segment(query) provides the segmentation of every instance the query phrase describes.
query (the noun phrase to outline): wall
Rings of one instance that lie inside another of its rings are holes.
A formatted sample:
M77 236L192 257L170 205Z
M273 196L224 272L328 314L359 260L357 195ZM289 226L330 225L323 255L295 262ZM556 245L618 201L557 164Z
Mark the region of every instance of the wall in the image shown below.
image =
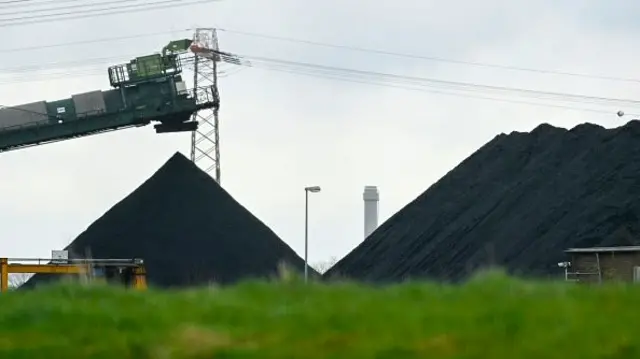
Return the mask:
M633 282L633 266L640 266L640 252L603 252L598 253L602 278L602 281L618 281ZM572 264L569 272L594 273L589 275L570 275L570 279L576 279L582 282L598 282L599 278L597 274L598 270L598 261L596 257L596 253L572 253L570 260Z

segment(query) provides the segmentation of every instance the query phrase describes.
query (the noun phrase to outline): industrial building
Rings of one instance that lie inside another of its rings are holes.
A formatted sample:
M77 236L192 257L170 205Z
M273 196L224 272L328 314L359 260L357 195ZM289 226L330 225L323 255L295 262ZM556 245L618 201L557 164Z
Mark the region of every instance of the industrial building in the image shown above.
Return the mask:
M565 270L565 279L571 281L591 283L614 282L640 282L640 246L622 246L618 247L571 248L564 251L570 259L557 265Z

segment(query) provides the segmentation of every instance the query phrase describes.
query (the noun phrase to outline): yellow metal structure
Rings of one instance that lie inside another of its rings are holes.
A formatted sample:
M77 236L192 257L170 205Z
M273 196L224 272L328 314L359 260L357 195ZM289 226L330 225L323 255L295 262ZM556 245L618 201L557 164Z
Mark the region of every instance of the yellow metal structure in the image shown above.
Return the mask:
M142 260L138 259L109 259L105 260L95 259L67 259L63 260L39 259L20 259L0 258L0 292L6 292L9 288L9 274L14 273L35 273L70 275L79 275L84 274L94 278L97 267L105 271L118 271L121 276L120 280L127 285L137 290L144 290L147 288L146 277L146 271ZM12 262L36 262L35 264L17 263Z

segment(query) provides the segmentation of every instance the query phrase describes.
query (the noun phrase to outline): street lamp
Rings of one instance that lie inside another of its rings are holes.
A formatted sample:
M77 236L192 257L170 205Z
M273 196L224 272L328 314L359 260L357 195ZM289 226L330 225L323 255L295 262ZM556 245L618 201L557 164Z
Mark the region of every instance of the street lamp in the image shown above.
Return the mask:
M305 251L304 262L305 260L304 276L305 284L308 280L308 209L309 193L317 193L321 191L321 188L318 186L311 186L309 187L305 187L305 247Z

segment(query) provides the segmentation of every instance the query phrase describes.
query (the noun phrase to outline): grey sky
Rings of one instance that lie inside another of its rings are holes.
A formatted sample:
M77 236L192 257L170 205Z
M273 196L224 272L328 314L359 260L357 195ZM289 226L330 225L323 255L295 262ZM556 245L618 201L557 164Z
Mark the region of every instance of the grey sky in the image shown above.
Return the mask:
M624 122L614 115L620 105L564 104L569 106L605 109L610 115L492 101L328 80L257 69L245 69L221 80L221 143L223 187L301 254L303 250L304 185L322 185L323 192L312 196L310 261L314 262L344 255L363 239L362 192L364 185L378 185L381 192L381 220L387 219L484 143L502 132L527 131L544 122L568 128L585 121L610 127ZM37 71L6 75L6 69L36 64L122 56L111 64L129 61L130 57L159 51L169 40L191 35L178 30L199 26L214 27L460 60L634 78L636 74L639 5L629 1L585 1L560 4L549 0L522 1L330 0L320 1L280 0L228 0L218 3L175 9L15 27L0 27L1 51L11 49L160 31L175 30L174 34L125 41L2 53L0 68L0 104L11 105L44 99L53 100L98 88L109 88L105 70L109 63L90 66L98 76L73 76L74 69L59 70L70 77L46 78L46 82L14 82L40 76ZM21 257L48 256L51 250L65 246L90 223L145 180L177 149L188 155L189 134L157 135L147 127L0 154L0 256ZM640 93L638 84L504 70L354 52L263 39L220 32L221 48L233 52L429 78L632 99Z

